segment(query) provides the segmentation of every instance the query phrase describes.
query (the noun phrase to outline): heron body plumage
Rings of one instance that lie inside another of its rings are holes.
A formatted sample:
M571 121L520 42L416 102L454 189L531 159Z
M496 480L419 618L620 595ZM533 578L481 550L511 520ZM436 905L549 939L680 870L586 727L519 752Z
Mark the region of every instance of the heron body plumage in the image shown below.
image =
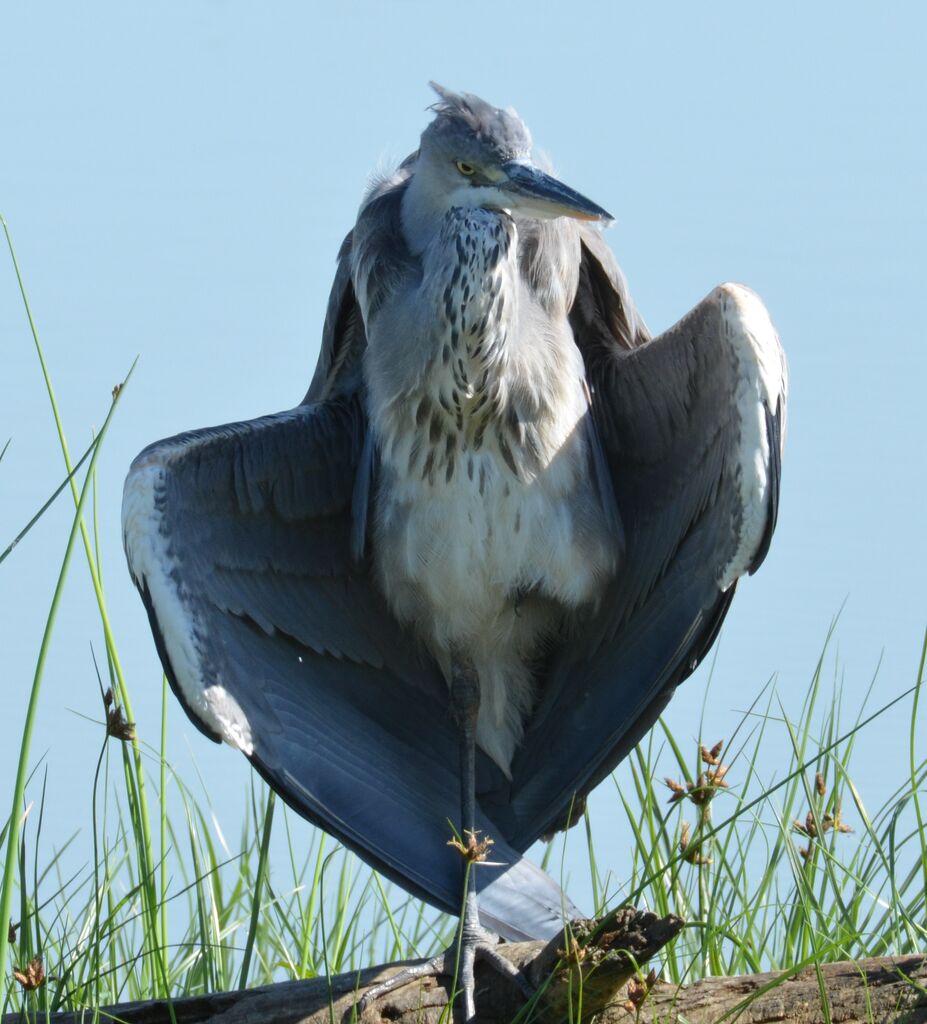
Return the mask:
M450 676L449 652L455 648L472 660L480 678L482 694L476 740L506 773L533 701L534 669L545 636L560 623L563 612L594 601L617 562L617 544L591 474L585 421L589 411L581 359L572 338L565 302L539 296L519 275L519 226L506 212L452 207L422 256L422 276L410 275L369 321L365 374L370 422L379 453L379 475L372 546L379 582L395 615L411 624Z
M197 728L240 749L288 803L408 890L453 914L461 907L461 869L445 843L448 819L494 837L492 860L471 873L464 931L480 922L507 938L552 938L577 911L552 879L521 856L538 837L569 824L573 808L633 748L713 644L741 577L756 570L767 554L777 515L788 374L778 338L761 300L743 285L722 284L667 331L653 338L637 314L620 270L592 219L608 220L607 213L532 161L530 135L515 113L442 90L418 150L371 188L340 252L316 372L303 403L286 412L180 435L148 446L134 462L124 489L123 526L127 556L169 681Z

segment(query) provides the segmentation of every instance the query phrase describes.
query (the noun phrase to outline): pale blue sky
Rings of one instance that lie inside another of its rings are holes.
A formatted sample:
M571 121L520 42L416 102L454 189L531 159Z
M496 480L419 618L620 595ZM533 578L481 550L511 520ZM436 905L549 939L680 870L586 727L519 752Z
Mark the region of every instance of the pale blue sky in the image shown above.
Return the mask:
M4 3L2 15L0 209L10 223L74 451L83 447L135 355L141 356L100 462L99 515L109 605L143 738L157 740L160 673L141 604L128 583L118 530L122 480L131 457L147 442L180 430L270 412L298 402L311 375L337 246L352 223L369 171L409 153L428 118L429 78L519 109L562 178L613 212L618 221L608 234L646 321L657 331L671 324L720 280L739 279L755 287L769 306L790 358L792 389L779 530L762 573L742 586L725 627L714 681L709 742L729 733L740 711L775 672L785 707L797 714L829 623L847 599L836 634L848 705L854 711L884 650L876 701L912 683L927 613L923 581L925 559L924 384L927 367L923 322L927 96L923 55L927 17L916 3L792 5L696 4L253 4L231 3ZM71 712L98 714L90 645L102 646L85 565L75 562L48 667L34 753L48 752L51 810L59 835L86 824L98 731ZM53 426L9 260L0 254L0 442L13 438L0 470L0 548L8 541L63 476ZM63 501L0 568L0 679L10 747L0 750L0 801L9 799L17 735L71 513ZM181 771L196 757L229 833L235 836L247 766L239 756L204 741L172 704L170 750ZM595 801L601 860L624 878L626 835L612 826L610 795ZM693 737L706 677L704 668L682 688L668 716L684 741ZM891 751L900 719L875 725L870 739Z

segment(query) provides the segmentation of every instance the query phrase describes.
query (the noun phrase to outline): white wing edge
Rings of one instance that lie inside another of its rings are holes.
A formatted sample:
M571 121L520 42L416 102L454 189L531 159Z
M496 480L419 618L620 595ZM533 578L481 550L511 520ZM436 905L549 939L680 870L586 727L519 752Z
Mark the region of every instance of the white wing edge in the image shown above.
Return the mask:
M182 591L183 570L172 551L163 516L158 508L157 493L163 488L171 456L169 452L148 451L134 461L124 486L122 513L123 540L131 576L141 592L148 591L148 598L156 612L158 626L171 667L186 706L211 732L221 737L225 742L249 755L253 752L251 730L247 719L235 698L216 680L205 679L202 668L203 660L197 641L197 624L190 602L185 600Z
M738 485L743 513L735 553L719 575L719 583L723 592L748 571L760 547L767 528L772 461L770 447L774 439L770 438L767 425L769 415L780 415L782 422L780 445L785 433L785 406L788 384L787 364L778 337L767 310L757 294L745 286L734 283L725 283L716 289L724 332L737 364L738 377L734 399L739 416L741 428L737 465Z

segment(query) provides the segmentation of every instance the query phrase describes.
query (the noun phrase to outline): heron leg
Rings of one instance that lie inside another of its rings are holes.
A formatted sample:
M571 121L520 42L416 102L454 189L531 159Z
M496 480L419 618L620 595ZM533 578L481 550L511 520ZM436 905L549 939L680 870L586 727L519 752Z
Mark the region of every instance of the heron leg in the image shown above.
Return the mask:
M476 732L480 702L480 686L478 674L469 659L452 654L452 704L460 732L460 784L461 788L462 838L464 845L476 845L475 755ZM464 865L466 888L458 951L459 958L458 981L461 992L465 1022L475 1020L475 988L474 967L477 950L486 943L487 937L479 922L475 872L478 862L465 856Z
M475 834L476 814L475 779L475 757L476 733L480 703L480 684L478 675L470 660L452 653L452 678L451 693L452 705L460 733L460 782L462 825L465 841L467 833ZM468 896L476 891L471 870L468 875Z
M459 847L464 864L466 890L459 939L450 949L424 962L405 968L385 981L368 989L357 1005L361 1015L376 999L416 979L442 974L457 978L457 984L462 996L463 1021L468 1024L476 1021L474 965L477 959L491 963L497 971L515 982L528 999L534 994L533 987L519 970L495 949L499 938L480 925L475 873L485 855L476 839L475 750L480 698L479 677L470 660L456 651L452 651L451 703L460 731L460 786L462 830Z
M527 998L534 994L532 986L513 964L496 950L498 938L480 925L475 874L488 849L488 837L478 841L476 827L476 775L475 758L476 734L480 702L480 684L478 675L470 660L456 651L452 651L452 679L451 692L452 704L460 732L460 770L462 829L462 853L464 858L465 892L463 915L457 949L457 979L462 998L464 1021L468 1024L476 1020L474 966L477 959L488 962L500 973L514 980Z

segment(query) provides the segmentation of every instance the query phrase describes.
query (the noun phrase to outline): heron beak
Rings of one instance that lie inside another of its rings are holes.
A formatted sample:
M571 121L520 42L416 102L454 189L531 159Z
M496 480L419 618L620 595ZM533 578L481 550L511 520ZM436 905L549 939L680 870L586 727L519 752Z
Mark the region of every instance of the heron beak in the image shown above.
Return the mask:
M615 219L604 209L558 180L529 164L513 161L502 166L508 178L501 187L515 198L512 208L540 218L553 218L563 216L586 221L599 221L610 222Z

